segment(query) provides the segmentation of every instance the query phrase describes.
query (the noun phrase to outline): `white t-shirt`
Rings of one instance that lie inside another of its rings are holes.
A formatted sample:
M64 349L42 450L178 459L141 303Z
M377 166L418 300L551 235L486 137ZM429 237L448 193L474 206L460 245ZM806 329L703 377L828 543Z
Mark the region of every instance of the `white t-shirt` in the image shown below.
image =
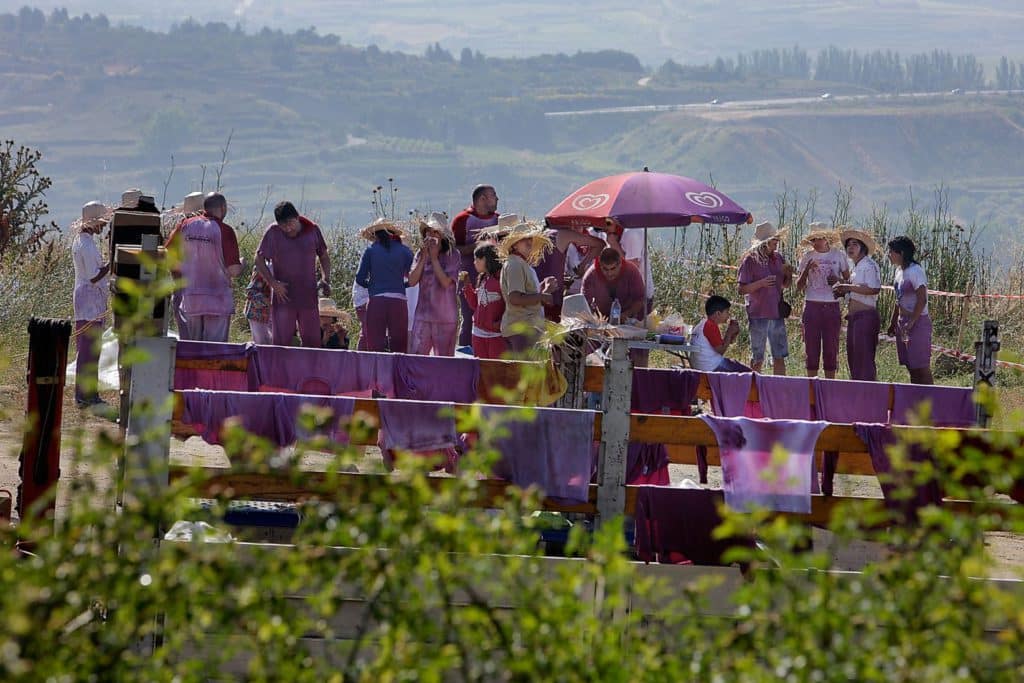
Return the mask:
M71 247L75 276L75 285L73 293L74 320L95 320L103 317L107 309L108 276L103 277L96 283L91 282L103 266L104 262L92 235L80 232L74 236Z
M368 289L360 285L354 281L353 283L351 292L353 307L358 308L358 307L367 305L369 301L369 296Z
M864 286L877 289L881 287L881 279L879 266L872 258L865 256L853 267L851 275L851 284ZM877 302L878 294L868 295L851 292L847 295L851 301L856 301L869 306L875 307Z
M691 335L691 343L695 348L689 358L692 369L702 371L713 371L717 369L725 356L716 352L709 339L705 330L707 325L715 326L713 322L706 318L693 328Z
M916 290L924 285L927 289L926 275L922 267L918 263L913 263L907 268L897 268L894 281L894 287L900 308L908 312L912 312L917 304ZM926 302L921 315L927 315L929 311L926 297Z
M627 228L619 238L620 244L625 254L627 260L638 262L639 266L644 277L646 288L646 295L648 299L653 298L655 293L654 283L650 264L645 247L645 230L637 228Z
M798 265L796 277L799 279L812 261L817 263L817 268L808 274L806 282L806 291L805 300L816 302L832 302L836 301L827 279L829 275L839 278L843 272L848 269L848 259L846 254L835 249L831 249L827 252L808 251L801 258Z

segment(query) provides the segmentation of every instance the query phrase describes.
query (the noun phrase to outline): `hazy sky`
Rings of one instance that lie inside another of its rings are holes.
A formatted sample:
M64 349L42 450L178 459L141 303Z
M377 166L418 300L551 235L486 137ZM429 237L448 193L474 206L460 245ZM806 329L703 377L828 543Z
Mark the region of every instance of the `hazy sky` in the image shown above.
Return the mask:
M626 3L603 0L523 0L483 3L473 0L376 0L372 2L345 0L164 0L158 3L135 0L37 0L27 3L47 11L63 6L73 14L104 12L111 20L162 30L190 16L200 21L240 22L251 32L267 26L289 30L314 26L322 33L335 33L348 43L419 52L434 41L455 52L467 46L491 55L522 56L548 52L618 48L632 53L654 66L669 58L686 63L702 63L720 55L730 56L742 50L798 44L812 50L831 44L865 50L894 49L906 54L939 48L991 58L1003 55L1024 59L1024 1L1012 0L755 0L654 1ZM0 11L17 11L25 0L0 0Z

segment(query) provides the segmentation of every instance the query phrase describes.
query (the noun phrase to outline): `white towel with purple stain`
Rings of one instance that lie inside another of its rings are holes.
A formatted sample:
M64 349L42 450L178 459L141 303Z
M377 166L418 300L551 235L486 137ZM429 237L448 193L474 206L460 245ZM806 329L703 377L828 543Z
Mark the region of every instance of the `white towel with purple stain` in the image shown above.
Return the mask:
M728 418L705 415L701 417L715 433L719 446L723 475L724 501L732 508L743 511L756 507L806 514L811 512L811 498L814 469L814 451L819 436L828 423L817 421L753 419L741 417Z

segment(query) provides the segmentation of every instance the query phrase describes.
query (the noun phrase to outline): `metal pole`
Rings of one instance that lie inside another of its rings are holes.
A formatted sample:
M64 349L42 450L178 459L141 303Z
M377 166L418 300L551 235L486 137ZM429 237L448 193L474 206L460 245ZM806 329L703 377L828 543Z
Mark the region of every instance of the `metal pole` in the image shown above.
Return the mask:
M611 346L611 357L606 361L602 402L603 414L598 469L597 524L603 524L623 514L625 510L625 483L629 437L631 390L633 369L629 354L629 342L625 339L613 339Z
M1000 347L998 321L986 320L983 324L981 339L975 343L975 364L974 385L976 390L983 384L991 388L995 386L996 357ZM977 424L982 427L987 426L990 418L987 411L983 405L979 403L976 408Z

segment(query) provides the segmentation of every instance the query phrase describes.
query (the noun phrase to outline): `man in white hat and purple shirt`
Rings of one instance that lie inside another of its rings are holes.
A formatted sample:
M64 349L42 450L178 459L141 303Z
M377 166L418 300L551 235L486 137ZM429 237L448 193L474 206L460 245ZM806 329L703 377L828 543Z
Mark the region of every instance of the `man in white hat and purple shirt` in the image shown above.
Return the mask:
M75 274L75 284L73 296L76 348L77 353L75 398L78 406L83 407L103 403L98 394L98 362L102 332L105 326L108 307L108 283L109 263L104 261L92 236L100 233L109 220L112 211L99 202L92 201L82 207L81 216L69 227L73 235L71 248Z
M766 347L770 342L773 360L773 375L786 375L785 359L788 355L788 342L784 316L780 309L783 289L790 285L794 270L779 252L778 247L786 229L777 229L770 221L757 224L751 245L742 258L737 277L740 294L745 295L752 355L751 366L754 371L760 372L763 366Z
M192 192L185 196L180 209L176 208L165 214L173 226L171 233L178 229L186 220L202 213L205 196L203 192ZM182 294L182 290L178 289L172 294L171 305L180 339L189 339L187 322L180 309Z

